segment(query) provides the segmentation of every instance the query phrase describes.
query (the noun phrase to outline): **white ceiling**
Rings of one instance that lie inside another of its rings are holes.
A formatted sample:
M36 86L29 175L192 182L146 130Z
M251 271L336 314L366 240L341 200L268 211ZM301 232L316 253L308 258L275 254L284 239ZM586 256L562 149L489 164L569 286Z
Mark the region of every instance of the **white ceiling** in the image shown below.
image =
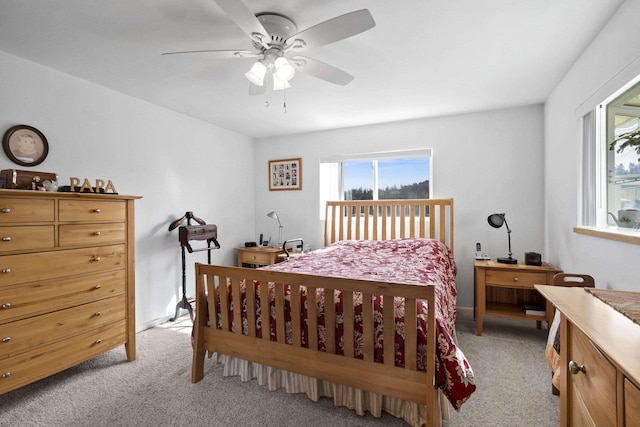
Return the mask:
M306 55L344 70L356 77L348 86L338 86L298 72L289 90L261 96L248 96L248 82L244 76L254 59L211 60L206 54L161 56L162 52L209 49L253 49L249 38L224 15L214 0L0 0L0 50L189 116L254 137L263 137L540 103L544 100L624 0L607 0L243 0L253 13L270 12L286 15L295 22L299 31L342 14L367 7L378 24L372 29L348 39L307 51ZM282 107L286 96L286 114Z

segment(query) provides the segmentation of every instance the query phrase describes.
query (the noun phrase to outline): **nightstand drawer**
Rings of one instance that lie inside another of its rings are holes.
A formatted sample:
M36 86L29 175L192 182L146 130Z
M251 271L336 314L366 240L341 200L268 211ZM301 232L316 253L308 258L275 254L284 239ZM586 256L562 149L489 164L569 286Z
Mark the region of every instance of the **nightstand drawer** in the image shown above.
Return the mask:
M547 273L526 272L514 271L499 271L487 270L485 274L485 281L487 286L506 286L512 288L533 288L533 284L547 284Z
M245 253L243 257L243 263L255 264L266 265L271 264L273 255L266 253Z

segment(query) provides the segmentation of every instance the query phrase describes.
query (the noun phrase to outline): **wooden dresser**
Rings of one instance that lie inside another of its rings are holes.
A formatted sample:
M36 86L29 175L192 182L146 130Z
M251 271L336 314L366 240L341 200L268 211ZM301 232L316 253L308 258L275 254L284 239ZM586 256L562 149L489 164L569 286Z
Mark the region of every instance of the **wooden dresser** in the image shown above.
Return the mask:
M50 193L36 191L0 190L0 394L4 393L51 375L124 344L129 362L136 358L135 337L134 202L139 197L104 194Z
M602 301L581 288L573 288L535 285L537 290L561 312L561 334L560 347L561 369L560 388L561 426L607 426L626 427L640 426L640 326Z

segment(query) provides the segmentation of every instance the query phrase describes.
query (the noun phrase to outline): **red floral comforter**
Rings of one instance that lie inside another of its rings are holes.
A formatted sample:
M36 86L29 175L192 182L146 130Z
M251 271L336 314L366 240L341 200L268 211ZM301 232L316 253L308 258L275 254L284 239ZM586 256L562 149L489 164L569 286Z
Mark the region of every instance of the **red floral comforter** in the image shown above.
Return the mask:
M439 241L430 239L400 239L387 241L342 241L325 248L264 268L271 270L338 277L431 285L435 286L437 347L436 368L436 382L457 411L476 389L473 372L466 358L455 342L454 324L456 319L456 266L451 252L447 246ZM426 325L427 301L419 300L418 305L418 359L419 369L425 370L426 358ZM404 310L404 301L397 298L395 302L396 324L396 365L404 365ZM336 294L336 348L343 351L342 304L341 294ZM382 362L382 322L375 322L375 360ZM324 325L324 295L318 295L319 325ZM382 320L382 300L378 295L374 303L374 309ZM362 357L362 340L356 338L356 357ZM319 330L319 348L325 348L325 334ZM361 311L361 302L354 298L354 308ZM362 335L362 326L356 324L355 333ZM276 333L271 327L271 336Z

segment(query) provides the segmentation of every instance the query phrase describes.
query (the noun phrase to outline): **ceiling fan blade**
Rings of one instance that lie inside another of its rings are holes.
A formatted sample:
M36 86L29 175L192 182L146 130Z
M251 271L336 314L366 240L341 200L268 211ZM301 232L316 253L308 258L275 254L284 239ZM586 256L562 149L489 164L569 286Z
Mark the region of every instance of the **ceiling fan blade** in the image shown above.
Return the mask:
M287 40L286 45L293 45L293 49L298 50L303 50L328 44L353 36L373 28L376 24L370 12L366 9L363 9L342 15L318 24L300 32L291 37ZM303 46L297 46L294 44L296 40L304 40Z
M340 69L322 62L307 57L297 56L293 56L291 61L299 71L335 84L344 86L351 82L354 78L354 76Z
M227 50L195 50L191 51L187 51L167 52L160 54L164 55L193 54L206 53L208 57L216 59L222 59L245 58L253 58L262 56L262 54L247 51Z
M230 19L245 33L253 40L258 40L254 34L260 34L265 38L264 43L266 43L269 36L262 24L244 3L239 0L214 0Z

